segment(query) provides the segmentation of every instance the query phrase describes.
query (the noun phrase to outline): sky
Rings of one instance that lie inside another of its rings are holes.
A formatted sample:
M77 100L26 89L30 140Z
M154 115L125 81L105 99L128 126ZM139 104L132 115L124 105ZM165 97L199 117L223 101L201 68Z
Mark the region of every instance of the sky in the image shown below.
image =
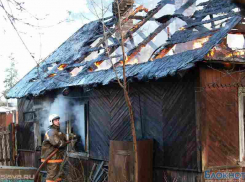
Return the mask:
M92 0L96 3L91 5L91 0L22 0L25 2L23 6L27 11L20 12L15 10L15 6L8 4L6 0L2 0L6 9L10 12L12 12L14 16L22 20L19 21L15 21L16 28L24 42L27 48L23 45L14 28L6 18L4 11L0 8L0 88L0 92L2 92L4 88L3 82L5 73L4 71L10 64L9 56L12 54L17 62L17 67L19 75L19 79L28 73L32 68L36 66L38 62L44 59L57 48L67 39L81 27L90 21L97 19L101 12L102 2L104 7L110 7L112 0ZM141 4L150 9L154 8L159 1L160 0L135 0L136 7ZM163 14L170 14L174 12L174 5L170 5L163 11ZM109 8L105 16L111 16L111 8ZM36 26L30 26L19 22L27 22ZM198 0L198 2L204 1L206 0ZM34 57L33 59L30 53L31 53Z

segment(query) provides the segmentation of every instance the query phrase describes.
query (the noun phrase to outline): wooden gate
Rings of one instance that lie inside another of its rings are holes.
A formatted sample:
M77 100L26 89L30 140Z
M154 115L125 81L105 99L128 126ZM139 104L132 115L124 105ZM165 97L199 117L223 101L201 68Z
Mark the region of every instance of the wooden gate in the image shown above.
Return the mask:
M109 182L116 182L114 181L123 182L131 182L135 181L134 178L134 159L133 146L133 142L123 141L112 141L111 139L110 144L110 150L109 171ZM152 182L153 160L153 140L145 140L141 141L137 141L138 153L138 181L136 182Z
M15 128L14 124L10 124L9 127L5 128L6 127L0 127L0 166L13 166L15 163L15 153L16 155L15 148Z

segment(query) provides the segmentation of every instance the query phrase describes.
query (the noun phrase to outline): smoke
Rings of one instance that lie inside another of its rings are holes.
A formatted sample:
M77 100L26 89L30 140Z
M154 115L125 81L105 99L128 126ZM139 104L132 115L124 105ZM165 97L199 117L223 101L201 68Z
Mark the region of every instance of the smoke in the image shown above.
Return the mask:
M69 121L68 120L72 122L73 132L75 134L80 136L81 137L81 141L79 141L79 144L84 150L85 146L86 124L85 123L85 105L75 99L73 99L67 98L62 95L58 95L55 99L53 103L51 103L48 101L44 101L43 104L43 108L44 108L46 112L44 112L40 113L40 128L42 133L45 133L50 125L49 122L49 115L54 114L56 114L60 116L60 128L63 133L66 133L65 126L66 128L66 121Z
M42 113L43 116L41 117L42 119L41 124L42 122L42 128L41 126L42 131L47 131L48 128L50 124L49 123L49 115L54 114L56 114L60 116L60 120L61 128L62 130L65 126L65 122L68 118L67 114L69 114L70 113L66 111L69 111L69 101L62 96L63 95L58 95L55 99L53 103L51 105L50 102L44 102L43 104L44 108L49 112Z
M74 105L73 108L73 113L75 117L74 120L75 121L74 124L75 128L74 126L74 132L79 135L80 135L81 139L80 144L82 146L83 150L85 149L85 145L86 141L85 140L86 136L85 138L86 132L86 124L85 119L86 121L85 116L86 118L85 111L85 105L83 104L79 105Z

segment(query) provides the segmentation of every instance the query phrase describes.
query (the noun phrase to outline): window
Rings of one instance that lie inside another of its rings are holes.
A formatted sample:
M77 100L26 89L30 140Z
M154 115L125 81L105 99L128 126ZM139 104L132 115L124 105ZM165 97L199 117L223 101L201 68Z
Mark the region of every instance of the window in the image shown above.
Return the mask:
M88 103L80 103L74 102L72 108L72 114L70 115L66 125L66 132L75 134L79 137L78 138L77 142L74 147L75 151L75 154L71 147L68 150L71 152L70 155L83 156L88 157L89 150L88 125Z
M23 113L24 117L24 121L27 122L34 122L35 118L36 118L34 110L33 112L25 112Z
M244 149L245 145L244 134L244 120L245 114L244 110L245 106L244 107L245 103L245 88L242 88L242 87L238 89L239 108L239 160L242 161L244 160L245 153Z

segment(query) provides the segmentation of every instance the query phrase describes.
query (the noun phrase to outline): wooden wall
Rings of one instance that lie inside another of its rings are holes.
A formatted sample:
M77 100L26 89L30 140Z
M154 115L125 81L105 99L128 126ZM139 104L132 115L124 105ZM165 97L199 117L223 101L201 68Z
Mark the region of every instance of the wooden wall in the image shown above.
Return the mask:
M138 139L154 139L154 159L153 166L157 167L185 169L196 171L200 168L200 160L199 149L197 143L197 130L195 110L195 73L193 69L182 77L178 76L174 77L169 77L159 81L154 81L138 83L129 83L129 92L134 111L134 116ZM93 159L104 160L109 161L109 144L110 140L116 140L127 141L132 140L129 119L129 113L125 101L123 91L116 83L105 86L97 87L85 95L89 105L89 135L90 157ZM32 110L33 104L32 100L23 99L19 101L19 122L22 128L32 123L23 123L23 113ZM19 149L34 150L32 139L27 143L24 138L23 133L19 135ZM83 93L81 88L79 94Z
M223 69L220 70L204 66L200 66L200 85L196 89L198 97L197 101L199 104L199 117L202 130L202 156L203 170L215 166L222 166L237 165L239 158L239 126L238 103L238 87L241 86L242 74L238 70L228 71Z
M182 78L170 77L158 82L133 83L129 85L129 91L134 111L135 122L137 127L137 135L138 139L154 139L154 166L162 166L182 168L198 170L198 153L196 137L195 100L195 84L194 77L195 73L191 71ZM109 140L131 140L131 135L128 111L126 105L122 89L117 86L111 85L97 88L95 88L91 93L89 101L89 113L90 157L97 159L108 160L109 154Z
M33 100L32 100L24 98L18 100L18 105L19 119L18 117L19 123L17 127L17 147L18 149L29 150L35 150L34 133L34 123L32 122L24 122L24 112L28 112L33 110L33 105L34 107Z

